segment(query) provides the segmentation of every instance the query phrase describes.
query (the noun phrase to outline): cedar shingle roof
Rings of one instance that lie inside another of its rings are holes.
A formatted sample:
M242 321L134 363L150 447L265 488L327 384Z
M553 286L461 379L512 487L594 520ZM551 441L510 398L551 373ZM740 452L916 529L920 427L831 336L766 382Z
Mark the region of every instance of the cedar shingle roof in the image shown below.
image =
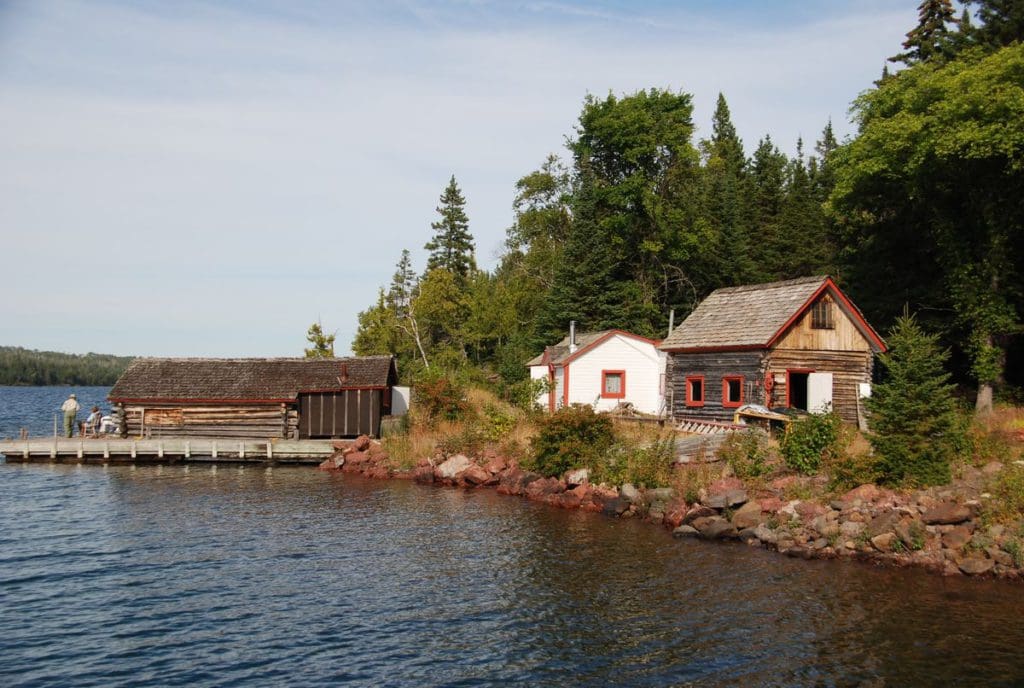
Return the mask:
M393 359L389 355L330 359L276 358L214 359L208 358L136 358L117 381L109 394L110 400L223 400L244 401L267 400L295 400L299 392L332 391L347 388L383 387L395 383ZM342 364L348 378L341 382Z
M667 350L676 349L768 346L774 337L829 279L827 276L814 276L784 281L719 289L711 293L662 343L660 348Z

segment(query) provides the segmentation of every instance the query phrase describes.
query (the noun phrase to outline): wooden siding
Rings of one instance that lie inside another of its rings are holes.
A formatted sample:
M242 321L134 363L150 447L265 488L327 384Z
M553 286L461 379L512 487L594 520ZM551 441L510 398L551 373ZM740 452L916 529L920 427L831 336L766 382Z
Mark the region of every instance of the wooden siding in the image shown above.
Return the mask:
M835 301L827 294L818 298L829 298L832 302L831 306L834 329L812 329L812 308L808 308L800 319L792 325L775 346L773 349L831 351L850 351L871 352L871 346L869 342Z
M285 437L287 430L287 409L283 403L233 405L229 404L220 405L211 403L191 405L154 403L150 404L123 404L123 417L128 437L227 437L245 439L261 439Z
M669 355L667 391L670 396L673 417L682 417L724 421L732 421L735 409L723 406L723 378L731 376L743 376L744 403L763 403L763 375L762 360L765 353L761 350L745 351L690 353L673 353ZM686 405L686 376L704 376L704 406L692 407Z
M352 437L364 434L371 436L379 436L381 416L385 411L383 390L346 390L342 392L299 394L299 438Z
M769 374L773 374L774 382L772 392L771 407L775 409L785 409L787 405L786 371L792 369L812 370L816 372L829 372L833 374L833 408L845 422L854 423L858 422L859 383L871 382L873 359L871 351L811 351L774 349L769 354L767 360Z

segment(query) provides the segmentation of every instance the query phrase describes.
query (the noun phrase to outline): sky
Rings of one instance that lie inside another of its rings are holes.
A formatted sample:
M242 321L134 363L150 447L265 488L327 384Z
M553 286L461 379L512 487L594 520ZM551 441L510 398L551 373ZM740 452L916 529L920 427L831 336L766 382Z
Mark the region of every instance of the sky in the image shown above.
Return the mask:
M415 268L422 271L439 196L453 174L463 191L481 267L494 267L513 214L514 183L553 153L564 155L584 98L655 87L693 94L696 138L707 137L717 94L723 92L748 153L766 133L789 155L802 136L809 151L830 118L840 138L854 133L847 111L856 95L869 87L916 20L917 0L598 2L480 0L339 2L74 2L0 0L0 250L5 288L0 304L0 345L69 352L156 356L301 356L308 326L318 319L337 336L337 354L347 354L360 312L375 302L378 288L388 283L403 247L412 250Z

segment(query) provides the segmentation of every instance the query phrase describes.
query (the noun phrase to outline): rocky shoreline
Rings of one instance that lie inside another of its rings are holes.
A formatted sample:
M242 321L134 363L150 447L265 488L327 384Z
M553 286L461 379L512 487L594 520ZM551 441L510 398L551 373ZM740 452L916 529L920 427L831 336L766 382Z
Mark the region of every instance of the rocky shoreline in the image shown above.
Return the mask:
M694 537L706 540L733 540L778 551L788 556L809 559L852 558L882 565L919 567L942 576L963 575L1014 580L1024 580L1024 543L1001 525L984 526L980 519L985 479L1003 468L996 462L979 469L969 468L954 485L909 493L895 492L870 484L860 486L828 503L784 498L798 477L790 476L777 479L753 493L735 476L715 480L690 503L668 488L642 490L626 483L617 489L589 484L586 470L571 471L562 478L543 478L492 452L475 458L460 455L421 459L413 469L395 470L381 445L363 436L354 441L336 443L336 453L320 465L321 470L355 473L374 479L402 479L467 489L493 488L502 494L519 496L561 508L586 510L620 518L637 518L671 529L675 537Z

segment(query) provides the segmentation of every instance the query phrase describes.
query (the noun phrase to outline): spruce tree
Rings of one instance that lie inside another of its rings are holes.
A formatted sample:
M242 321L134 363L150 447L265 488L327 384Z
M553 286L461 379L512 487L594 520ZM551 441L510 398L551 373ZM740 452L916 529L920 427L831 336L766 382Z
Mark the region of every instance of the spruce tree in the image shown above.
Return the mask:
M950 352L939 349L937 336L927 334L920 327L913 316L905 315L898 319L889 336L889 351L879 358L884 371L884 381L876 385L867 404L870 411L869 426L872 432L869 440L878 458L878 466L882 482L895 485L920 486L946 484L951 479L950 463L955 454L957 425L956 409L950 375L943 369Z
M730 286L748 282L754 272L751 260L747 226L749 215L747 204L748 184L746 172L746 159L742 143L731 120L731 116L725 97L720 92L712 121L712 138L702 143L705 157L704 178L704 212L706 220L716 234L716 271L721 282Z
M908 65L927 61L936 57L948 56L952 51L951 41L952 35L947 25L956 25L960 22L955 16L951 0L923 0L918 8L919 14L918 25L906 34L907 39L903 44L904 52L888 59L893 62L902 62Z
M448 185L440 198L440 204L436 209L441 218L430 225L435 232L434 236L424 247L430 251L426 269L427 274L436 268L446 269L454 276L460 285L464 285L472 272L476 269L473 238L469 231L468 218L465 212L465 200L453 174Z
M977 5L977 15L980 25L976 27L961 27L962 32L966 33L977 43L990 49L996 49L1015 43L1024 42L1024 4L1019 0L967 0L967 4Z
M417 281L416 274L412 267L409 249L403 249L400 260L396 266L396 270L392 278L392 282L387 293L387 304L398 318L406 317Z
M334 346L336 335L332 334L328 335L324 333L322 323L319 321L312 323L307 332L307 340L312 347L304 350L306 358L334 358Z

